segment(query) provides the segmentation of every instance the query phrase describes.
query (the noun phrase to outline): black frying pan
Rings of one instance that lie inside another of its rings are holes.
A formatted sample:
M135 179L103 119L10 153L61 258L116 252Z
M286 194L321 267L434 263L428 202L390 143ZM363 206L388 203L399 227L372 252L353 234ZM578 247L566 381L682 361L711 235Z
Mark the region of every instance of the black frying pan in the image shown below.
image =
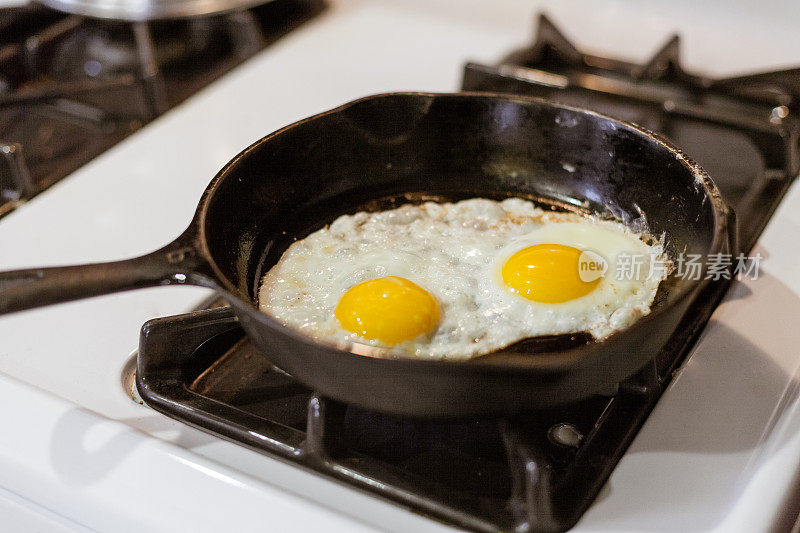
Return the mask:
M499 95L399 93L371 96L293 124L256 142L229 162L208 185L191 226L182 236L159 251L134 259L109 263L0 273L0 314L117 291L167 284L192 284L214 288L230 302L248 336L278 366L325 395L375 410L426 417L445 417L508 413L575 400L604 390L638 370L657 353L674 330L696 293L707 282L671 277L661 284L652 312L632 326L601 341L589 341L580 335L527 341L503 351L465 362L373 358L315 343L258 311L254 301L260 278L295 238L303 237L344 213L389 208L408 201L519 196L558 208L613 216L627 223L643 216L654 235L665 235L668 253L708 254L732 251L728 229L732 217L707 173L673 147L645 130L592 112L534 99Z

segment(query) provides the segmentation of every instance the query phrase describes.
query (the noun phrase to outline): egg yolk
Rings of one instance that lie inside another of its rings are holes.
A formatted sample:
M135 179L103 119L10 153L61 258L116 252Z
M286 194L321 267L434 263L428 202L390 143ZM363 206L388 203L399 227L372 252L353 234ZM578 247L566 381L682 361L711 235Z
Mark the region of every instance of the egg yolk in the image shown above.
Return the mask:
M434 296L421 287L402 277L391 276L366 281L352 287L342 296L335 310L335 315L343 328L366 339L375 339L387 345L395 345L415 338L422 334L431 332L437 325L440 315L439 305Z
M537 244L518 251L505 262L502 268L502 277L507 286L514 292L532 301L546 303L560 303L584 296L592 291L600 283L600 278L586 282L582 280L579 274L579 263L582 251L574 247L557 244Z

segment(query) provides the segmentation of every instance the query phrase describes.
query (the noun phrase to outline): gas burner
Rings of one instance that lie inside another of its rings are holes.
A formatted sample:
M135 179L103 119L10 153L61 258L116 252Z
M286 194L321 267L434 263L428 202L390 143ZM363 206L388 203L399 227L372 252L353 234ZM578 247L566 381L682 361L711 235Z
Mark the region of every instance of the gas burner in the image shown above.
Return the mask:
M771 198L782 196L800 169L800 68L731 78L717 79L687 72L679 61L680 39L676 34L647 62L643 65L581 53L545 15L540 15L537 35L533 44L511 53L497 65L467 64L462 89L532 95L596 110L620 119L637 123L673 141L708 171L740 218L747 218L763 204L771 204ZM752 248L770 213L765 213L750 225L740 225L740 241L745 250Z
M89 78L108 78L127 72L136 72L141 63L132 24L85 19L79 27L54 45L53 55L43 69L57 80L68 81ZM218 38L221 20L203 18L167 23L154 23L148 26L158 65L170 65L183 59L202 59Z
M322 0L274 0L256 8L203 17L152 21L122 22L67 15L39 6L4 9L0 11L0 149L0 217L12 210L190 96L246 59L320 12L324 7Z

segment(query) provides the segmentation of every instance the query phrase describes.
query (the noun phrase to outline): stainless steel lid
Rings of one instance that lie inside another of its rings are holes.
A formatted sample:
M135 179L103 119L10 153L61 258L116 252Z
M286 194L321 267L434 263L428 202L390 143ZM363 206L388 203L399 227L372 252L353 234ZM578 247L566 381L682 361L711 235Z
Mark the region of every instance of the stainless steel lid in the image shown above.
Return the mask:
M131 21L140 21L189 17L219 13L229 11L245 9L266 3L270 0L35 0L51 8L69 13L98 18Z

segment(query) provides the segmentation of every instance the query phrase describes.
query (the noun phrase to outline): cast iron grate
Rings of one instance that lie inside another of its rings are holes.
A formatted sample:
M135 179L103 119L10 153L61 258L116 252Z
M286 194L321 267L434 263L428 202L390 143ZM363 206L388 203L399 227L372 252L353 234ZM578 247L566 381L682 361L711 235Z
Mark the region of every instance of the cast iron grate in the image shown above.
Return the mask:
M273 0L252 9L205 17L130 23L63 14L37 4L0 10L0 184L0 218L58 181L278 39L322 11L324 0Z
M448 421L416 420L367 411L321 397L275 367L249 343L232 312L226 307L148 321L142 331L136 380L140 395L152 408L194 426L296 464L452 524L479 531L511 530L564 531L577 521L596 496L691 346L728 285L723 281L709 286L679 329L682 333L674 338L656 360L607 395L594 397L576 404L513 418Z
M739 224L739 242L744 251L751 249L771 213L764 208L775 207L800 169L800 68L722 79L716 79L688 72L681 67L679 57L680 38L675 35L644 65L581 53L546 16L540 15L537 36L532 44L512 53L496 65L466 64L462 86L463 90L524 94L596 110L622 120L634 122L669 139L693 158L709 173L740 220L748 220L748 224Z

